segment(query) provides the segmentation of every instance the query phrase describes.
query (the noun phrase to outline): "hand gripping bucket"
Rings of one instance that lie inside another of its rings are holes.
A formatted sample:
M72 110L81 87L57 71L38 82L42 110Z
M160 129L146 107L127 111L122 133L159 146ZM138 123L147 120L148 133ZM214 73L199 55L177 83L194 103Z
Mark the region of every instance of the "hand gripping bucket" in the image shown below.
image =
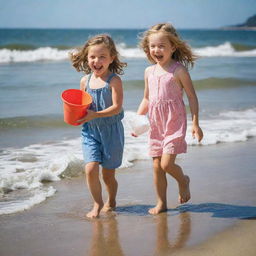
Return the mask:
M77 89L69 89L64 91L63 91L61 96L62 96L64 115L64 121L68 124L76 126L82 124L77 122L77 121L86 115L87 111L86 111L92 102L92 98L89 94L84 91Z

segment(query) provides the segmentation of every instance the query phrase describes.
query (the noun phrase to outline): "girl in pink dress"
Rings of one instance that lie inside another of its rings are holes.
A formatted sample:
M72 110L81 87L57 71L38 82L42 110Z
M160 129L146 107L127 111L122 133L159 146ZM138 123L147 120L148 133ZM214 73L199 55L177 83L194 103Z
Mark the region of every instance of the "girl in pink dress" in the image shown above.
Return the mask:
M145 52L150 62L155 65L146 68L145 73L145 85L144 96L137 112L138 114L143 115L148 113L150 125L149 140L149 151L150 155L153 159L154 175L154 180L157 196L157 205L149 210L149 214L157 214L167 210L167 201L166 197L167 185L166 172L176 179L179 189L179 203L186 203L190 198L190 193L189 186L190 180L188 176L184 174L182 168L174 162L178 154L186 152L187 145L185 140L187 124L186 119L186 111L183 99L183 89L188 98L192 119L192 136L197 138L200 143L203 137L203 133L199 125L198 110L199 112L198 100L189 74L187 68L193 65L196 58L191 51L189 46L185 42L181 40L176 31L169 23L155 25L145 32L141 41L141 46Z

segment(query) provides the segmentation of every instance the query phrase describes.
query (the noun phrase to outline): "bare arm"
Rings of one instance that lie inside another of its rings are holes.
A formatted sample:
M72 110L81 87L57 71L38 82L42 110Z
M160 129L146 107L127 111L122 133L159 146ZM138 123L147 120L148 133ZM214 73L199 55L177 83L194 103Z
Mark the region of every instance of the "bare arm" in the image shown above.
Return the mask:
M87 76L85 76L81 78L80 83L80 90L85 91L86 90Z
M184 89L188 99L192 118L192 136L197 138L199 142L201 141L203 137L203 133L199 125L199 107L198 100L192 81L188 72L183 66L182 68L180 68L175 72L175 76Z
M145 86L144 91L144 95L142 100L138 108L137 113L137 114L142 115L146 115L148 111L149 100L149 96L148 81L147 73L150 67L145 70L144 78Z
M148 78L147 73L150 67L146 68L144 75L144 81L145 85L144 90L144 95L142 100L138 108L137 113L139 115L146 115L148 113L149 97L148 80ZM133 132L130 134L134 137L139 137Z
M93 119L103 117L107 117L112 116L118 114L122 110L123 98L123 91L122 82L119 76L114 76L110 83L110 86L112 90L112 100L113 104L109 107L103 110L96 112L89 110L87 110L87 115L83 118L80 120L77 121L79 122L87 122Z

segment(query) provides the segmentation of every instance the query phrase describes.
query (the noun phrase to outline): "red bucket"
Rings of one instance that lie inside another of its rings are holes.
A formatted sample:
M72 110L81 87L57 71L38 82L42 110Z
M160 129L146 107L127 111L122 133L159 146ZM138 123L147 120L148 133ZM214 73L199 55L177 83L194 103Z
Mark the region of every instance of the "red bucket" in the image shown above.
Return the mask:
M84 91L77 89L69 89L64 91L63 90L61 97L62 97L64 114L64 121L68 124L76 126L82 124L76 121L80 119L86 115L87 111L86 111L92 102L92 98L91 95Z

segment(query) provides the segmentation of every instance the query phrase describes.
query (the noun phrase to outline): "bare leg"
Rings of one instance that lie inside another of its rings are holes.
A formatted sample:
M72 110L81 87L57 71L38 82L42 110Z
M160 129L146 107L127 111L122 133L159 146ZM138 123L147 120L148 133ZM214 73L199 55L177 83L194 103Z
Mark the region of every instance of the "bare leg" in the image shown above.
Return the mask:
M115 170L111 170L103 168L102 171L103 179L106 186L106 189L108 193L108 198L102 210L103 211L105 212L114 210L116 206L116 197L118 186L118 184L115 178Z
M161 165L161 157L155 157L154 159L153 157L154 176L154 182L157 195L157 203L155 207L150 209L149 208L149 213L152 214L159 214L159 213L167 210L167 201L166 197L167 185L166 173L162 170Z
M103 206L102 194L102 190L101 185L99 178L99 163L97 162L91 162L87 164L85 168L86 174L86 178L88 187L94 200L94 204L93 208L86 216L89 218L94 218L98 217Z
M190 180L188 176L183 173L182 169L179 165L175 164L176 155L164 154L163 153L161 160L161 165L162 169L173 177L175 178L178 183L179 189L179 201L180 203L184 203L188 201L190 198L190 191L189 186Z

